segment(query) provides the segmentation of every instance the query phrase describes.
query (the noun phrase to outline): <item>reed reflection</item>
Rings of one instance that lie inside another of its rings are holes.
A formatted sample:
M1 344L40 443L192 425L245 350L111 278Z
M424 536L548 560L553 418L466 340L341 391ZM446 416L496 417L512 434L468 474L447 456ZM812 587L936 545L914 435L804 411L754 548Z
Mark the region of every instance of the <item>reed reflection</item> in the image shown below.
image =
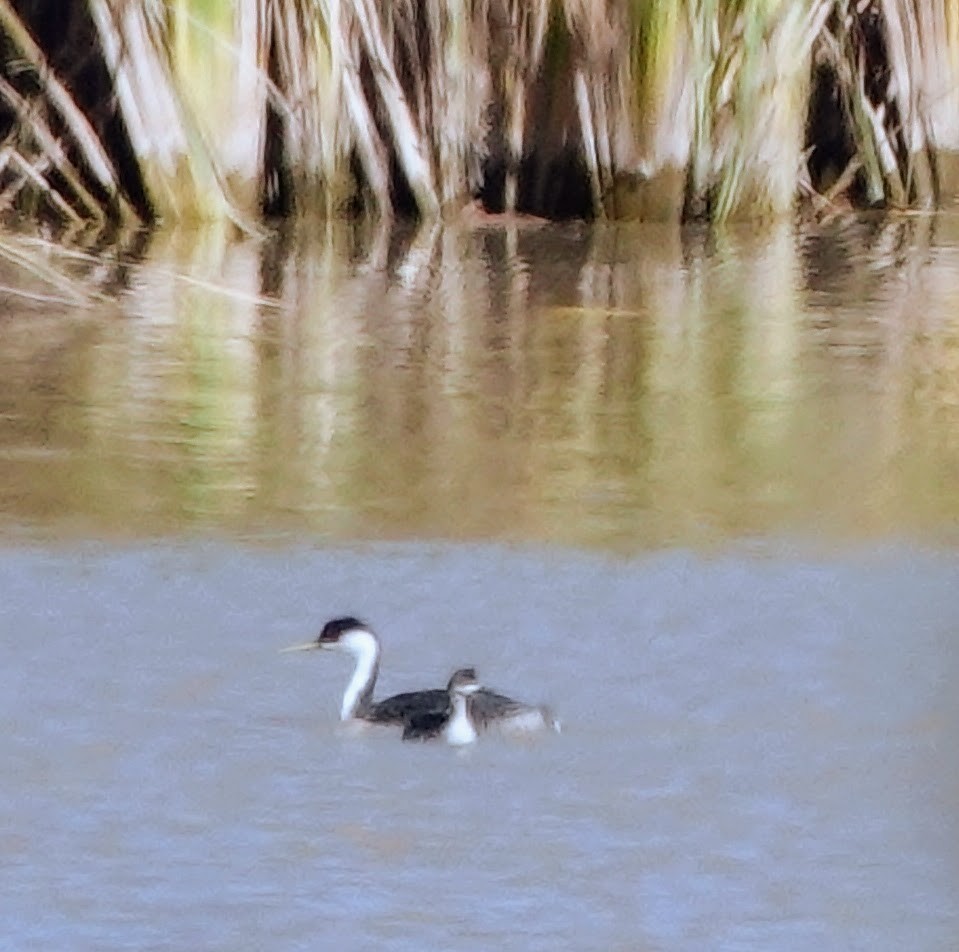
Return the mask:
M956 519L959 502L959 319L952 300L959 267L957 244L937 219L902 221L702 235L656 226L580 227L513 221L395 233L331 227L319 235L284 235L238 243L223 233L157 236L142 262L126 266L125 291L105 293L108 306L82 309L14 304L0 330L3 415L0 464L7 522L63 530L175 532L198 527L318 533L339 537L493 538L623 546L706 542L730 535L815 529L851 534L897 531L936 532Z

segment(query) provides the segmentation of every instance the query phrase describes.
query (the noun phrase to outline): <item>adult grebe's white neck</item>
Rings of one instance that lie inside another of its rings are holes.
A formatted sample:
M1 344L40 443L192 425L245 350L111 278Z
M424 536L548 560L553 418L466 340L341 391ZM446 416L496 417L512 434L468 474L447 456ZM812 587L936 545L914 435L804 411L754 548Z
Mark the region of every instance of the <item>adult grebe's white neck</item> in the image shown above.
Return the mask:
M354 671L344 693L341 709L341 720L346 721L362 716L371 703L379 666L380 648L378 640L374 634L365 628L354 628L344 632L330 647L351 654L356 660Z

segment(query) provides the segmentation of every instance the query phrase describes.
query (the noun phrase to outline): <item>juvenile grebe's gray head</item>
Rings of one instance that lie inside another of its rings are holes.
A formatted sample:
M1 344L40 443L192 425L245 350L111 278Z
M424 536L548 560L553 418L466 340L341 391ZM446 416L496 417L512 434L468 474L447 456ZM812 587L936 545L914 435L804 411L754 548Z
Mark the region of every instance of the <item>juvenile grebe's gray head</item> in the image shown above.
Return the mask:
M466 696L476 693L481 689L481 685L476 676L475 668L463 668L454 672L448 683L447 690L452 694L456 694Z

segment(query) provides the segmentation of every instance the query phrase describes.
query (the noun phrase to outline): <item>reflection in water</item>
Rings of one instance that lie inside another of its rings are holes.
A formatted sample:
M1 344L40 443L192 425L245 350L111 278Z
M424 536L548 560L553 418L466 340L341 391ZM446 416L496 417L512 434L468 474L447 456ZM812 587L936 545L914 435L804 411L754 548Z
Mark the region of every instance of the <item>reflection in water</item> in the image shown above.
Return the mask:
M0 491L7 524L51 531L165 531L214 526L243 531L317 531L329 535L515 538L631 546L806 528L852 533L937 531L959 515L959 246L949 219L913 219L889 222L851 221L797 232L791 227L758 235L747 229L707 237L664 227L500 226L467 230L448 228L389 235L332 228L321 236L233 244L218 234L157 236L141 261L105 264L101 256L70 266L113 292L84 308L10 295L0 325ZM6 264L2 283L31 293L42 279Z

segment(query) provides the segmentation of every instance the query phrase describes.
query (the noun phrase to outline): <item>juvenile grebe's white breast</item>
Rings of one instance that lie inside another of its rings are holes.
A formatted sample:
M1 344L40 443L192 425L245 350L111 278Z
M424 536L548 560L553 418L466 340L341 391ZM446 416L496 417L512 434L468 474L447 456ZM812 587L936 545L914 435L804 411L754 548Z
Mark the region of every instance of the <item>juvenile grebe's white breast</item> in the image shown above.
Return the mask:
M481 690L473 669L464 669L455 673L450 681L449 690L452 712L443 730L443 736L447 743L453 746L465 746L476 741L478 733L469 710L468 700Z

